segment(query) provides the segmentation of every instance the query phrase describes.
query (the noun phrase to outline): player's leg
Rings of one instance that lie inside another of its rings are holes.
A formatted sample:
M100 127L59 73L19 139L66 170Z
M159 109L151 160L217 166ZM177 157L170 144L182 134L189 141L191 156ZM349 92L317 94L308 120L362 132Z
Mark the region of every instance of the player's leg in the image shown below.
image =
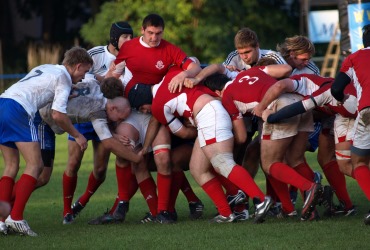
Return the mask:
M94 166L93 170L90 174L87 186L85 191L77 200L72 207L73 216L76 217L82 210L86 205L91 197L105 180L108 164L110 153L110 151L106 149L101 142L96 140L92 140L92 143L94 155Z
M216 177L210 170L209 172L211 166L208 159L201 148L197 139L195 142L193 149L189 167L190 167L190 171L195 180L202 188L211 199L217 208L219 215L215 217L212 221L217 222L230 222L234 220L234 216L230 208L223 190L221 184Z
M158 213L161 214L161 213L166 217L167 215L170 196L170 191L172 179L171 170L171 155L170 157L171 140L169 131L163 126L161 126L156 137L155 138L152 145L153 148L154 160L157 167L157 178L158 200Z

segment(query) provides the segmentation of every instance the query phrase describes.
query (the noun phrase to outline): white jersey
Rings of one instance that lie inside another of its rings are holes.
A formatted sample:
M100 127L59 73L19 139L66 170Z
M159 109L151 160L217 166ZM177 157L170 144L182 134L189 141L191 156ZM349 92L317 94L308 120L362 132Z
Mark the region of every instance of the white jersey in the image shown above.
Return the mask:
M90 69L88 73L91 74L97 74L103 76L107 73L111 64L116 58L117 57L108 51L108 46L107 45L103 46L97 46L87 51L92 58L93 60L93 65L91 69Z
M52 103L51 108L62 113L67 113L67 103L72 84L72 80L70 75L64 66L60 65L55 65L47 64L45 65L41 65L32 69L26 76L6 90L0 97L3 98L9 98L14 100L20 104L32 118L39 109L45 106L49 103Z
M237 50L235 50L228 55L223 65L227 66L232 65L230 66L234 66L239 70L246 70L252 67L251 66L251 65L246 64L241 58ZM268 57L272 58L276 60L278 64L286 64L285 60L281 57L279 53L276 52L271 50L259 49L259 56L258 60L264 57Z
M106 107L107 99L103 95L100 89L98 81L94 79L86 79L76 85L77 89L73 90L73 94L78 94L78 97L73 98L68 101L67 109L68 117L71 119L72 123L79 123L92 122L95 131L99 137L100 140L102 140L113 137L109 129L107 120ZM51 116L51 106L49 105L40 110L40 114L43 120L52 128L55 133L60 134L65 132L59 128L54 121Z

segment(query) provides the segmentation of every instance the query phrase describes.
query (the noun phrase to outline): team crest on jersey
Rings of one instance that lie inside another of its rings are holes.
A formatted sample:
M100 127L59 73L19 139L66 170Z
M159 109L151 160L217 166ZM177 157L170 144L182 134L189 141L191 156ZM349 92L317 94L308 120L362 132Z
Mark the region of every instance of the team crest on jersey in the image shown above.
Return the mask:
M164 68L164 64L161 60L159 61L158 61L155 67L160 70Z

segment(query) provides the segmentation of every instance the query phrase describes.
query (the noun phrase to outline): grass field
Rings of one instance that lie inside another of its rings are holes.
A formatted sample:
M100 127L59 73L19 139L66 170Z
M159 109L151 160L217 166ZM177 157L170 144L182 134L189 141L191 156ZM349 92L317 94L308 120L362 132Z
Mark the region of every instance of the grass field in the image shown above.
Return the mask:
M358 206L358 214L351 217L322 218L321 220L312 222L302 222L297 219L290 219L280 220L268 217L265 223L256 225L250 220L242 223L222 224L211 224L207 221L214 216L216 210L210 200L204 193L200 187L189 177L196 193L202 200L206 207L203 219L196 221L190 221L187 217L189 212L185 197L180 193L176 207L179 217L178 222L173 225L150 224L144 225L138 223L148 210L144 200L139 191L130 202L130 210L124 223L112 225L93 226L86 224L89 220L101 214L112 205L117 191L114 167L114 156L111 157L106 181L91 199L88 205L71 225L62 225L62 176L66 163L67 156L66 135L57 137L57 149L54 170L50 184L34 192L29 201L25 213L25 217L32 229L38 233L39 237L25 237L14 235L0 236L0 249L370 249L370 227L363 224L363 217L370 207L369 203L354 180L347 178L347 185L353 201ZM74 200L84 191L92 165L92 150L89 144L79 175L78 185ZM318 165L315 160L316 154L307 154L308 161L314 169L318 169ZM264 182L260 171L255 181L264 191ZM297 206L299 210L303 202L299 201ZM1 173L4 166L0 165Z

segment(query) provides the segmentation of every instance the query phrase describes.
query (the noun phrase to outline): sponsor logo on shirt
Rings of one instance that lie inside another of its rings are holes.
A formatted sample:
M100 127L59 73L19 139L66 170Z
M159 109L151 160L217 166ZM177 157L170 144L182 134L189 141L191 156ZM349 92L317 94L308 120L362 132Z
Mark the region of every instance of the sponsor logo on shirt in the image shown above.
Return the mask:
M164 68L164 63L162 61L158 61L155 67L160 70Z
M107 70L107 66L105 64L99 69L102 71L103 71Z

